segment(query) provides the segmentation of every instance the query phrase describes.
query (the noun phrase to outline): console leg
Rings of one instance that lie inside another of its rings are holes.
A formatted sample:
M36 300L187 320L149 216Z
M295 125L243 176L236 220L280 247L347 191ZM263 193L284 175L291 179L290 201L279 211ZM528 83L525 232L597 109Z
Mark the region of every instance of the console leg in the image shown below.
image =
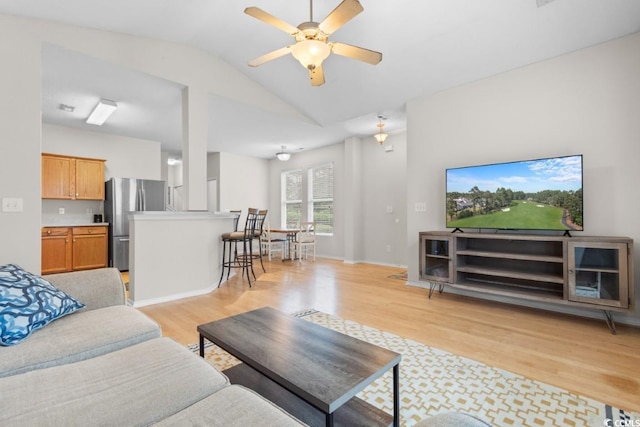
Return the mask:
M433 293L437 286L438 289L438 292L441 293L444 291L444 284L440 283L429 282L429 289L428 298L431 299Z
M616 335L617 333L614 320L611 312L604 310L603 311L603 312L607 325L611 331L612 334Z

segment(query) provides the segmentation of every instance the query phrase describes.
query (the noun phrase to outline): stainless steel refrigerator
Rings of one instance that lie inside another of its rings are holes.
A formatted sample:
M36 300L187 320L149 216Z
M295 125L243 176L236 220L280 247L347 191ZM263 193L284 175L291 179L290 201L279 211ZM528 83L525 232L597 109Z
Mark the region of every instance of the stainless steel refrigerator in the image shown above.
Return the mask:
M111 178L105 184L105 202L104 207L105 219L109 224L109 265L123 271L129 270L129 214L133 212L146 211L166 211L166 199L167 187L165 181L135 179L127 178Z

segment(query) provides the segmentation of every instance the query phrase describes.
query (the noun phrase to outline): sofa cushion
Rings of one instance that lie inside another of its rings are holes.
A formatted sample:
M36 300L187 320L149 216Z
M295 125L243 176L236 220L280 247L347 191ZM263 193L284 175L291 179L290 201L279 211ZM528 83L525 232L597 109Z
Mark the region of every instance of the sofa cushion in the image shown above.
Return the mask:
M101 355L161 336L161 330L157 323L136 309L128 306L119 305L88 311L81 311L65 317L35 332L27 339L15 346L0 348L0 377L18 374L32 370L78 361Z
M168 417L227 386L229 380L211 365L181 345L168 338L158 338L94 358L74 363L29 372L0 379L0 390L11 390L0 399L0 423L3 427L14 426L71 426L102 425L106 426L147 425Z
M87 270L53 274L46 275L46 279L57 288L65 292L80 301L86 306L85 310L89 310L116 305L126 305L126 299L125 288L120 271L114 267Z
M82 303L58 289L41 277L28 272L14 264L9 264L0 267L0 345L6 346L15 345L29 336L32 332L45 326L51 322L84 307Z
M296 426L305 425L283 410L269 401L263 398L251 390L238 385L232 385L221 390L180 412L156 424L157 427L206 426L210 427L249 426L273 427Z

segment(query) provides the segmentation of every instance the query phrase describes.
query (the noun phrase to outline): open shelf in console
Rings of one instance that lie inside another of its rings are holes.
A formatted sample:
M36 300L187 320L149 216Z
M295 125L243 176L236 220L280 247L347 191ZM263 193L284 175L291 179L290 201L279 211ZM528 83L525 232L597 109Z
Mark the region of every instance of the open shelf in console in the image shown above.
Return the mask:
M554 238L554 236L545 237L539 236L523 236L492 234L491 235L476 234L457 237L456 248L458 254L465 254L501 258L508 258L530 260L538 260L561 263L563 262L564 253L563 244L563 239Z
M462 287L505 295L530 296L558 299L562 299L565 282L563 256L564 251L562 240L535 237L519 238L515 236L474 235L456 237L456 283Z
M505 276L503 272L497 271L465 269L459 269L456 283L450 286L499 295L514 296L521 298L539 300L543 299L548 300L562 300L563 296L564 286L562 282L558 283L555 277L549 276L545 281L543 276L537 277L533 280L522 275L513 274L509 276Z

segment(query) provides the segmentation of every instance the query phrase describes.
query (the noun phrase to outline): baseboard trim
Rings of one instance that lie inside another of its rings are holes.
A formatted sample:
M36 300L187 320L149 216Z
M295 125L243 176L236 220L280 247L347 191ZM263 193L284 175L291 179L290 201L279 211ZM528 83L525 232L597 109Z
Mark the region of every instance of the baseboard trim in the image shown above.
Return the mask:
M209 287L189 292L170 295L158 298L153 298L144 300L136 301L128 300L129 304L136 308L163 303L170 302L181 299L191 297L204 295L212 292L217 288L217 284Z

